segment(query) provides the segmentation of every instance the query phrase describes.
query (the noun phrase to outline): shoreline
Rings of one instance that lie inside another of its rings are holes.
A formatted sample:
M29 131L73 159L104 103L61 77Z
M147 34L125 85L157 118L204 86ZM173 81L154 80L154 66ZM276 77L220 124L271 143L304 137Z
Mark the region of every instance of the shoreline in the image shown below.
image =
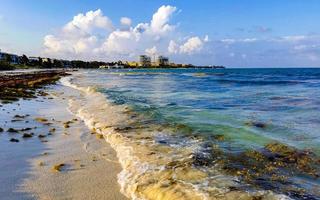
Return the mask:
M267 143L263 148L252 151L245 151L239 155L247 159L235 157L231 154L222 153L218 146L203 146L203 138L199 136L176 137L175 131L184 130L188 131L187 127L182 124L160 124L148 122L149 119L132 109L129 104L115 104L99 89L104 87L86 76L86 72L76 72L70 77L65 77L57 84L46 86L44 91L34 93L47 93L39 98L21 102L27 102L34 106L44 104L46 109L36 108L36 114L31 114L33 121L39 127L33 133L27 133L31 137L38 136L41 143L46 149L43 154L28 157L29 164L32 170L28 170L28 178L23 181L20 191L27 192L37 199L63 199L67 198L86 199L92 198L97 199L126 199L125 195L130 198L149 199L216 199L233 199L237 197L241 199L288 199L293 195L312 198L317 193L297 192L291 195L284 189L263 188L263 183L254 183L260 172L266 172L273 179L269 182L275 185L287 177L274 174L275 167L269 168L270 158L276 159L279 166L284 170L297 169L309 176L318 176L312 167L316 159L310 151L304 151L279 143ZM13 127L18 132L10 134L23 138L15 138L21 142L25 142L23 127ZM13 116L14 124L31 117L23 113L19 113ZM248 127L265 128L265 124L252 121L244 123ZM246 169L255 169L259 164L256 160L268 167L261 166L257 172L246 173ZM246 166L242 171L237 168L216 168L230 165ZM201 153L208 153L221 158L207 157L202 157ZM224 140L223 136L215 138L213 142ZM209 164L215 160L218 167ZM5 104L6 112L11 104ZM11 111L17 111L19 107L13 107ZM33 106L22 106L29 109ZM12 104L18 106L19 101ZM242 177L247 179L238 181ZM290 165L285 169L284 165ZM251 162L245 163L246 159ZM51 132L52 127L55 131Z
M124 199L128 199L120 193L120 189L116 177L120 170L120 165L112 148L104 141L93 135L89 129L85 126L81 120L76 118L67 108L68 100L72 95L72 89L64 87L60 83L46 86L40 90L47 95L38 95L36 91L34 97L26 99L19 97L14 101L6 102L1 105L2 112L9 112L0 119L0 126L4 131L0 133L1 143L6 144L1 146L1 158L12 157L12 162L4 162L0 165L3 183L9 183L0 192L1 196L11 199ZM14 133L7 132L11 128L18 131ZM18 142L10 142L10 138L15 138ZM44 86L44 81L39 86ZM9 86L20 88L16 85ZM62 164L59 168L55 166Z

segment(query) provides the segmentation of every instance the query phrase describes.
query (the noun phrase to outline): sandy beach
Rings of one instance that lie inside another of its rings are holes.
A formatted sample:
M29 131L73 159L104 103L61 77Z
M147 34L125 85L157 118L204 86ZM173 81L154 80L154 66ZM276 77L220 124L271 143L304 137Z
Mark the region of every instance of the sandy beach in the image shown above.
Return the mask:
M1 109L0 126L4 131L0 133L1 143L0 158L7 161L0 163L0 171L1 182L4 186L0 190L1 199L127 199L120 192L120 188L117 182L117 175L121 169L114 151L101 137L95 135L86 127L82 121L74 116L68 109L68 101L72 94L72 89L65 87L58 83L54 85L46 86L45 91L46 95L35 98L25 100L21 99L11 103L1 104Z

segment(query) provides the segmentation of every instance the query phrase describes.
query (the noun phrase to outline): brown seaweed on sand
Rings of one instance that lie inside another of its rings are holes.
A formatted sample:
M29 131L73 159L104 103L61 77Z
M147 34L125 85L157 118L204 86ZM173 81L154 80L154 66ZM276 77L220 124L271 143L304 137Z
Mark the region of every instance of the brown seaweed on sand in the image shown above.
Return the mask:
M60 172L65 165L64 163L59 163L61 164L57 164L52 167L53 170L57 172Z

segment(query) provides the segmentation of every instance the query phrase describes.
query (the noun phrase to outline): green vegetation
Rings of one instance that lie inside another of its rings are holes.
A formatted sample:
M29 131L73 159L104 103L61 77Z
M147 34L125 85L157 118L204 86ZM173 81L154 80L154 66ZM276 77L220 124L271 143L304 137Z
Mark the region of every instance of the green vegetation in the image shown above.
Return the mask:
M12 70L16 68L13 66L13 65L6 61L0 61L0 70Z

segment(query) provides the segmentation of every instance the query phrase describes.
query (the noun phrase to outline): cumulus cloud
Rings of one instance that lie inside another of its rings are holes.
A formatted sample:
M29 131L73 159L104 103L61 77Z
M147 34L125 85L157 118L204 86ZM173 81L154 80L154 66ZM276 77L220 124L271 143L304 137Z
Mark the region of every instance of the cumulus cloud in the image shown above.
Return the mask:
M202 40L198 37L192 37L188 39L184 44L180 46L180 51L181 53L192 54L196 52L199 52L202 48L204 44Z
M168 48L168 52L172 54L175 54L179 52L179 45L175 42L172 40L170 40Z
M177 26L169 21L177 11L176 7L168 5L163 5L153 14L149 22L141 22L134 26L131 19L127 17L120 18L120 22L123 28L115 28L112 22L100 9L93 11L89 11L86 13L80 13L73 17L73 19L65 25L55 34L51 34L44 37L44 51L47 56L58 56L70 59L93 59L107 60L126 59L136 59L138 55L144 53L154 55L155 53L160 55L175 54L179 55L186 54L190 55L201 50L205 43L209 41L208 35L201 39L197 36L191 37L180 37L185 34L176 30ZM189 38L184 40L180 38Z
M74 16L73 20L66 24L63 28L65 32L76 32L80 31L82 32L91 33L95 28L99 28L108 30L112 30L113 26L111 20L107 17L103 15L102 11L99 9L95 11L90 11L85 14L81 13L75 16Z
M171 6L167 5L169 6L161 6L158 10L153 16L151 22L151 28L152 32L160 34L165 33L174 29L174 26L168 24L169 20L172 15L176 10L176 7Z
M120 19L120 23L125 26L131 26L132 22L133 21L129 18L127 17L123 17Z
M145 51L146 54L150 56L152 56L157 55L158 51L156 46L151 47L153 48L147 48Z

